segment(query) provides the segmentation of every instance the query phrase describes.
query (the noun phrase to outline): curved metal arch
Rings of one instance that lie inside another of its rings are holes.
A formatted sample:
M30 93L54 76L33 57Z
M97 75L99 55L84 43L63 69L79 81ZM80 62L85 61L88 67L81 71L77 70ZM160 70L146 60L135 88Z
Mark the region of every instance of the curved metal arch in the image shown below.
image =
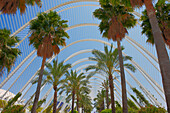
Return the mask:
M48 96L52 89L52 85L51 87L46 93L43 97L42 99ZM80 63L82 62L80 62L76 64L74 63L73 62L74 66ZM103 76L105 76L100 73L99 75ZM98 78L104 80L104 79L97 77ZM116 83L117 87L119 87L120 90L120 88ZM128 90L127 91L129 94L130 96L130 92L128 92ZM62 101L58 104L60 105L60 104ZM72 64L72 66L73 66L73 65ZM120 81L119 82L120 84ZM51 99L51 101L52 101L52 100ZM45 109L45 108L44 107L44 109ZM43 111L43 110L42 109L42 111Z
M19 65L13 70L15 71L12 71L6 79L0 84L0 88L10 79L21 66L36 52L36 50L33 50ZM84 26L98 26L98 24L91 23L88 23L84 24L80 24L72 26L65 30L69 30L77 27ZM154 58L153 55L148 51L143 48L140 48L145 51L146 51L149 56L152 56L152 58ZM143 53L142 55L157 69L159 68L156 68L156 67ZM135 47L132 43L129 43L133 45L131 46L134 46L141 54L142 52L140 50ZM126 36L128 39L133 41L134 43L135 41L134 40L127 36ZM138 47L140 47L140 44L136 43L134 44L137 44ZM128 40L126 41L130 42Z
M146 96L150 99L150 98L152 98L152 100L154 100L156 104L156 105L161 106L161 104L155 99L155 97L154 98L152 94L150 94L150 92L136 79L132 73L130 73L130 71L129 71L125 68L126 71L128 72L129 74L136 81L137 84L147 92ZM87 67L89 64L86 64L79 67L78 68L77 71L84 69L85 67ZM126 82L128 83L129 86L132 87L131 84L126 80ZM118 79L116 79L121 84L121 82ZM120 75L120 73L118 73ZM161 97L163 98L162 96ZM149 94L147 95L147 94ZM148 95L150 95L148 96ZM165 101L165 100L163 99ZM136 80L137 80L137 81ZM160 94L160 93L159 93Z
M139 87L143 88L147 93L146 96L150 99L151 98L156 103L156 105L160 106L163 106L155 99L155 97L153 97L153 96L136 78L132 73L129 73L130 71L127 71L128 73L130 74L131 77L135 80L136 83L139 85ZM81 67L78 67L79 69L76 70L81 70L87 67L88 65L90 65L90 64L86 64L81 66ZM117 80L120 83L120 81L117 79ZM130 83L128 84L131 87ZM126 80L126 82L129 82ZM126 68L125 69L127 70ZM119 73L118 73L120 75ZM92 65L92 64L91 64ZM145 92L144 92L145 93ZM147 94L148 94L148 95ZM149 96L148 96L149 95Z
M156 83L154 80L150 77L150 75L148 74L133 60L129 61L132 62L135 65L135 67L137 67L137 69L141 72L145 74L142 74L146 78L146 80L148 80L149 83L151 82L147 78L148 77L160 90L163 93L163 89L160 86L159 84ZM91 49L87 49L87 50L81 50L81 51L79 51L71 55L65 61L68 61L68 59L72 58L73 57L77 55L78 55L83 53L87 53L93 51ZM122 51L123 55L128 56L124 53ZM154 88L154 86L152 86L152 83L151 85L154 89L157 90L156 88ZM112 45L109 43L109 45ZM115 48L114 46L113 47ZM107 43L106 43L108 45ZM146 77L146 76L148 76Z
M91 39L91 40L95 40L106 44L109 45L110 45L110 43L100 40L95 39ZM88 39L83 39L86 40L90 40ZM67 45L70 46L71 46L71 44ZM79 42L81 42L80 40ZM78 42L78 41L77 40L77 42Z

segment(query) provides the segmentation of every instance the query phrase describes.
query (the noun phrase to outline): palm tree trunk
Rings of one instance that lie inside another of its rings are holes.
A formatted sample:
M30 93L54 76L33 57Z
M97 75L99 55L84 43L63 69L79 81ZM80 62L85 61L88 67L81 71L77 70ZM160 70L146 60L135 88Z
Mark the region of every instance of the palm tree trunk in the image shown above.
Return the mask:
M109 109L109 102L108 91L108 87L106 87L106 99L107 109Z
M118 48L119 60L120 70L121 76L121 80L122 94L122 101L123 109L123 113L128 113L127 97L126 88L126 83L125 78L124 67L123 63L122 52L120 44L120 40L121 39L117 38L117 44Z
M165 96L167 104L167 109L169 113L170 111L170 68L169 70L170 66L170 62L169 57L167 53L167 51L165 47L165 43L164 43L162 35L160 29L158 25L158 22L156 17L154 8L152 2L152 0L144 0L145 6L146 6L147 14L148 15L152 30L153 35L156 48L159 64L161 72L162 77L163 87L165 92Z
M78 113L79 113L79 98L77 94L77 109Z
M84 108L82 104L82 113L83 113Z
M37 88L34 101L33 106L31 112L32 113L36 113L36 110L39 98L40 91L42 79L43 75L44 67L46 60L46 56L44 56L42 61L41 70L39 76Z
M72 109L71 113L73 113L74 109L74 102L75 94L75 90L73 90L72 93Z
M57 105L57 86L54 86L54 96L53 109L53 113L56 113L57 109L56 107Z
M111 104L112 108L112 113L115 113L115 108L114 95L114 88L112 75L110 73L109 78L110 89L111 95L111 102L112 106Z
M105 108L104 98L103 97L103 102L102 103L103 109L102 110L106 109Z

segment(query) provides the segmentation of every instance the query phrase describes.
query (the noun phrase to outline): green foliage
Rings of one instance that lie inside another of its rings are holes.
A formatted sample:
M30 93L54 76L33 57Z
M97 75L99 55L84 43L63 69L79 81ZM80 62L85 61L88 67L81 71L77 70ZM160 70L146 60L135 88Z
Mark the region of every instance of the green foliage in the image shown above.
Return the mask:
M71 69L71 64L65 64L64 66L64 61L60 62L57 61L59 60L53 60L53 65L52 65L49 63L47 63L45 64L47 68L48 69L44 71L44 75L48 76L47 77L47 79L46 79L48 83L52 84L53 86L57 86L62 83L64 82L64 81L60 79L68 70L70 67ZM50 71L47 71L48 70Z
M141 105L145 105L149 106L151 104L149 102L140 91L135 88L132 88L133 91L136 95L139 100L139 102Z
M128 113L138 113L138 109L128 108Z
M71 108L68 106L64 109L64 113L68 113L68 110Z
M11 106L3 110L2 113L25 113L25 110L23 110L23 105L15 105Z
M106 109L104 110L103 110L99 113L112 113L112 110L110 109Z
M119 68L119 64L118 49L117 48L115 49L114 50L112 45L110 49L110 51L107 46L104 46L104 53L101 51L97 50L93 50L92 53L95 56L93 57L89 57L89 59L97 62L97 64L95 65L91 65L86 68L86 71L94 69L94 73L100 72L104 72L105 73L109 76L109 74L113 74L115 71L119 71L120 67ZM127 61L132 59L132 57L128 56L123 56L124 64L124 68L125 67L131 70L131 71L135 71L135 67L132 65L128 63L125 63ZM124 49L122 46L122 50Z
M128 102L128 107L134 109L134 110L138 110L139 109L134 102L130 99L128 99L127 104Z
M52 113L52 110L53 104L49 105L43 112L44 113Z
M140 113L166 113L167 111L163 108L158 108L152 105L144 107L143 107L137 112Z
M99 25L99 29L102 34L104 38L113 39L115 42L116 35L122 36L119 38L123 38L125 34L127 32L126 28L131 28L136 25L136 20L132 14L128 12L134 11L131 9L133 8L127 7L125 5L115 4L116 3L111 4L110 1L111 0L100 0L99 2L101 6L101 8L97 9L93 12L93 15L101 21ZM109 34L110 29L112 32L112 36L110 35ZM114 24L113 22L114 19Z
M20 14L23 14L25 11L27 7L27 5L33 5L31 6L35 5L35 3L39 6L41 7L41 0L9 0L11 1L6 0L2 0L1 2L0 0L1 4L0 7L0 11L2 11L2 13L13 14L15 14L17 11L18 8L20 10Z
M94 102L95 102L94 106L99 112L105 109L104 106L105 108L104 104L104 100L106 96L105 90L104 89L100 90L102 91L98 90L97 96L98 97L94 98Z
M8 103L4 100L0 100L0 108L2 108L6 106L7 104Z
M74 110L73 113L78 113L78 111ZM71 113L71 112L72 111L68 112Z
M38 113L42 111L43 108L41 106L45 101L46 103L46 99L44 99L39 101L38 100L37 108L36 112ZM32 105L28 106L29 111L31 111L32 107Z
M38 107L40 108L37 108L36 112L39 113L44 109L42 107ZM29 111L31 112L32 106L31 104L30 106L28 106Z
M19 37L15 36L10 37L11 32L9 31L11 30L4 29L0 29L0 75L2 75L2 74L5 70L6 68L9 74L10 71L12 66L13 66L16 59L21 53L19 49L18 48L14 48L14 47L19 41Z
M157 5L156 3L155 9L156 15L161 32L162 30L162 35L166 44L169 45L170 48L170 34L169 36L170 28L170 16L169 9L170 11L170 6L169 2L168 4L164 1L166 0L158 0ZM144 14L141 17L142 25L141 23L142 29L142 34L145 34L147 37L148 38L147 41L148 42L152 44L154 44L154 40L152 32L151 25L149 21L149 16L148 18L147 13L145 9L142 14Z
M121 108L121 106L118 101L115 101L116 107L117 108Z
M12 107L14 104L22 94L22 93L19 92L17 95L14 95L16 96L9 101L8 102L6 106L5 105L4 110L9 109L7 108L12 108Z
M45 54L46 56L46 58L49 58L54 54L52 53L57 54L61 51L60 50L58 46L64 46L66 45L65 40L65 38L69 38L68 34L65 32L65 28L67 28L68 27L67 22L66 20L61 20L61 17L55 11L51 11L48 13L42 13L38 14L38 18L31 21L30 24L30 30L32 34L31 35L29 38L30 44L34 44L33 45L37 50L37 55L43 57ZM48 51L45 50L47 49Z

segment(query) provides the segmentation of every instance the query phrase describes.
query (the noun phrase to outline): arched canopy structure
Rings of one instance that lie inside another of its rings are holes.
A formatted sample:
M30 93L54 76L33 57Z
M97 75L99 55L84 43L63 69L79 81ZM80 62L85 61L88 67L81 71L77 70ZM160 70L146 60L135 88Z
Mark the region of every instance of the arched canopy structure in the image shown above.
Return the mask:
M9 75L8 75L6 71L0 80L0 88L7 90L2 96L5 96L7 93L9 91L15 94L22 92L21 100L29 101L30 96L35 92L35 86L30 83L32 79L36 76L37 72L40 68L41 62L41 58L36 56L36 50L31 46L29 46L29 42L28 38L30 35L29 28L29 24L32 19L35 19L37 14L43 12L47 13L51 10L57 11L62 18L63 19L68 20L68 25L70 26L66 30L70 37L70 39L66 41L68 46L62 48L60 54L57 56L53 56L52 59L47 59L47 62L51 62L52 60L57 58L61 61L65 61L65 63L71 63L73 68L78 70L79 69L83 71L84 69L77 68L87 64L94 63L94 61L88 60L88 57L92 57L91 50L95 49L103 51L104 45L109 45L112 43L116 48L116 44L111 40L103 39L98 29L99 22L93 15L93 11L99 7L98 0L42 0L42 7L40 8L37 6L29 6L24 14L22 16L18 10L16 14L9 15L5 14L0 14L0 29L5 28L10 29L12 33L11 36L19 36L22 40L14 47L21 49L22 55L18 57ZM140 21L134 28L128 30L129 34L127 34L125 39L122 42L122 44L125 48L124 55L128 55L133 57L132 63L134 64L137 69L137 71L131 75L131 73L126 70L127 88L128 93L133 94L131 87L135 87L147 95L151 102L156 105L165 107L165 102L162 85L162 82L156 54L155 47L146 43L146 36L141 34ZM46 84L41 90L40 98L45 98L46 96L48 102L42 106L48 106L52 100L53 91L50 85ZM143 8L132 13L136 15L137 20L141 15ZM96 95L96 87L93 82L94 87L92 87L92 91L91 96L93 99ZM115 83L120 87L120 76ZM98 74L96 74L97 79L105 77ZM119 76L118 73L114 76ZM121 90L117 90L120 91L121 94Z

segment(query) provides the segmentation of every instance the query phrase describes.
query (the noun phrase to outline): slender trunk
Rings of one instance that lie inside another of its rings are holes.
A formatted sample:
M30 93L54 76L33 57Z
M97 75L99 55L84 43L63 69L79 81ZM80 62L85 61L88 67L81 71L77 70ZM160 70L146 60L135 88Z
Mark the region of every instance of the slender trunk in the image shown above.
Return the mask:
M44 55L41 67L41 70L39 76L37 88L34 101L33 106L31 112L32 113L36 113L36 110L39 98L41 85L43 75L44 67L46 59L46 55L45 57Z
M112 106L111 104L112 112L113 113L115 113L115 108L114 95L114 88L112 75L110 73L109 77L109 81L110 89L111 94L110 92L111 96L111 102Z
M164 90L165 94L165 96L167 104L167 109L169 113L170 111L170 68L169 70L170 66L170 62L169 57L167 53L167 51L165 47L165 43L164 43L162 35L160 29L158 25L158 22L156 17L154 8L151 0L144 0L145 6L146 6L147 14L148 15L152 30L153 35L156 48L159 64L161 72L163 85Z
M56 113L57 109L56 107L57 105L57 86L54 86L53 90L54 88L54 96L53 109L53 113Z
M102 110L106 109L105 108L104 99L103 97L103 102L102 103L103 109Z
M78 113L79 113L79 96L77 94L77 109Z
M83 113L83 104L82 106L82 113Z
M72 93L72 109L71 113L73 113L74 109L74 102L75 94L75 90L73 90Z
M122 94L122 101L123 109L123 113L128 113L127 99L126 86L125 76L124 69L123 61L122 52L120 44L120 40L121 39L117 38L117 44L118 48L119 60L120 70L121 76L121 80Z
M106 87L106 99L107 109L109 109L109 102L108 91L108 87Z

